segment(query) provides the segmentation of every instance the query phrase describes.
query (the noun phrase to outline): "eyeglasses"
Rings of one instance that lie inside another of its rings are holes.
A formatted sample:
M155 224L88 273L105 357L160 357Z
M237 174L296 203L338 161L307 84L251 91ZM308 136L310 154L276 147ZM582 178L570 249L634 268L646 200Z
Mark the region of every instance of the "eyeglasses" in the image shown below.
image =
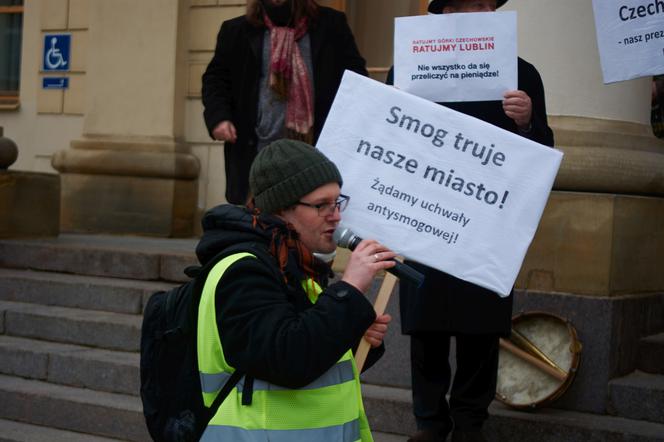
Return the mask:
M299 201L295 204L300 205L312 208L317 209L319 216L327 216L332 215L337 208L340 211L344 211L348 204L350 197L345 195L340 195L338 199L333 203L329 203L313 204Z

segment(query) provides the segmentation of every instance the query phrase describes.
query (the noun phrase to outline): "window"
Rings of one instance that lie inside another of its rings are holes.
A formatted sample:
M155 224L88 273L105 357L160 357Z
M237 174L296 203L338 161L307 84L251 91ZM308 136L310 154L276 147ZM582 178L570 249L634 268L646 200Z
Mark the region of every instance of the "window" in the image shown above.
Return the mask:
M20 72L22 26L23 12L23 0L0 0L0 109L14 109L18 107L18 99Z

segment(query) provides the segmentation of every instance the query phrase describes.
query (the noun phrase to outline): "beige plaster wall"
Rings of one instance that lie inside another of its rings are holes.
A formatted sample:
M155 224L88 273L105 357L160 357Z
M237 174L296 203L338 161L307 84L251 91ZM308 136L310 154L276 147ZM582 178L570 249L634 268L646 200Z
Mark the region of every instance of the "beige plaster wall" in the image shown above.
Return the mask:
M579 116L650 124L650 99L651 83L649 77L604 85L602 76L591 0L559 0L553 1L511 0L500 10L514 10L518 12L519 54L536 66L542 76L546 91L547 111L551 115Z
M25 4L21 81L20 110L0 113L0 123L19 146L20 154L15 168L34 171L51 171L50 158L53 153L70 147L70 142L81 138L171 140L172 149L190 148L202 164L197 207L204 209L223 202L225 189L223 144L211 140L203 123L200 95L202 73L212 56L220 24L225 20L245 13L245 0L27 0ZM591 0L559 0L555 2L536 2L525 0L511 0L504 8L519 12L519 53L537 66L545 81L548 108L550 115L579 116L648 124L649 79L636 80L603 86L596 44ZM420 2L413 0L347 0L346 5L350 22L362 50L372 66L391 65L391 45L385 43L392 19L386 16L414 14ZM69 91L42 91L41 59L44 32L72 32L72 68Z
M11 169L55 173L50 164L51 156L56 152L68 147L71 139L81 134L83 121L81 102L85 88L85 58L86 48L85 37L87 0L26 0L25 4L22 43L22 59L20 85L20 108L14 111L0 111L0 123L5 129L5 135L13 139L19 147L19 157ZM44 75L41 71L41 58L43 51L43 32L63 33L72 32L72 63L75 73L70 74L70 88L65 91L45 91L41 89L41 82Z
M121 135L129 137L143 136L172 138L178 135L175 131L175 96L178 25L178 0L90 0L90 21L88 75L88 88L94 92L86 95L86 114L84 131L86 135Z

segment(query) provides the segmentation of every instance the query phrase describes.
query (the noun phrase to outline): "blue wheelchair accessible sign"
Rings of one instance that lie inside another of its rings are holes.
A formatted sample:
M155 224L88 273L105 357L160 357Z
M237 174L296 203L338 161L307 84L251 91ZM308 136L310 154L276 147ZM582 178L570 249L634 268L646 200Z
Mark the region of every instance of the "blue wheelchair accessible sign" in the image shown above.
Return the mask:
M44 71L69 71L70 60L71 34L45 34L44 39L43 68Z

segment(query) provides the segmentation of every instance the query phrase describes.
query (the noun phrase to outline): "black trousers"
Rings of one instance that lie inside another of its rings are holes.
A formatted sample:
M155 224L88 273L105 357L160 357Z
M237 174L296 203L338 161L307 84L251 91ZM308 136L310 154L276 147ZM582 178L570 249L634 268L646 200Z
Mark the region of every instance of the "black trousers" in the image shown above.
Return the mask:
M481 335L456 334L456 354L457 368L451 387L449 405L446 399L451 380L451 368L449 363L450 339L453 335L442 332L424 332L411 335L411 359L413 406L418 429L439 431L446 434L453 428L465 431L479 430L488 416L488 406L494 398L496 389L499 347L499 334Z

